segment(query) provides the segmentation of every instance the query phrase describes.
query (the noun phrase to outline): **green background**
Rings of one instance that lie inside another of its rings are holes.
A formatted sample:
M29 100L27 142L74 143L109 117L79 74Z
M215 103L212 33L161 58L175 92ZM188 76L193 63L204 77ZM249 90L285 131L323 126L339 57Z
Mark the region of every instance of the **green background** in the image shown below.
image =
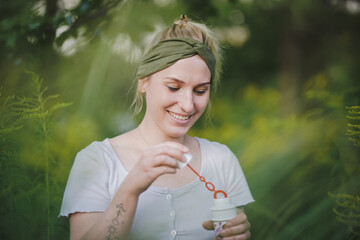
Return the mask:
M256 202L249 205L246 210L251 225L252 239L360 239L360 156L359 147L360 103L360 2L356 0L299 1L281 0L220 0L216 1L184 0L123 1L117 0L77 0L69 1L43 0L14 0L0 2L0 84L1 88L0 143L0 239L69 239L68 219L58 217L63 193L70 169L77 152L93 141L115 136L136 127L141 117L133 119L129 110L133 96L132 87L139 58L154 32L170 24L185 12L194 21L204 22L213 29L221 41L225 55L223 72L219 89L211 94L211 121L204 118L193 127L189 134L224 143L229 146L239 159Z

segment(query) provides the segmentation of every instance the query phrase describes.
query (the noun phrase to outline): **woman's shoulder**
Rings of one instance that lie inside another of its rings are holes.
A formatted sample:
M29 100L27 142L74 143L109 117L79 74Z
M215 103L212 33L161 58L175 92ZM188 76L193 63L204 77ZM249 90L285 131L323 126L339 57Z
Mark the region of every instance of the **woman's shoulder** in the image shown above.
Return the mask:
M82 149L80 150L78 154L95 154L104 152L109 151L109 138L104 138L106 139L99 141L100 140L96 140L92 142L88 145Z
M201 147L205 149L207 151L217 151L226 152L231 150L224 144L216 141L210 140L205 138L195 137L199 142Z
M102 164L105 162L114 161L115 159L108 137L103 140L97 140L92 142L77 153L75 159L75 164L81 164L79 165L95 163L96 164Z
M222 143L203 138L195 137L199 142L202 153L204 153L208 156L220 157L221 156L223 158L228 158L232 156L234 154L233 153L229 148L228 146Z
M80 151L79 153L84 154L95 154L112 153L114 152L114 148L128 148L131 132L127 132L111 138L105 138L104 140L98 141L94 141Z
M207 165L206 165L208 170L211 169L213 170L215 175L218 171L222 172L220 170L221 168L224 172L231 171L232 168L236 168L239 164L238 160L234 153L231 151L229 147L222 143L202 138L198 138L201 148L201 152L204 160L206 160Z

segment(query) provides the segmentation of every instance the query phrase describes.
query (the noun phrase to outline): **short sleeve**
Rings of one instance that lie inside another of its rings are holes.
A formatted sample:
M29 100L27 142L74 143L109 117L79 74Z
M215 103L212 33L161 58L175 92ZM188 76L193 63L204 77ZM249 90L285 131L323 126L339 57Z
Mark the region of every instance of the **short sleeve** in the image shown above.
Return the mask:
M68 179L63 198L63 200L60 212L60 216L69 216L69 214L77 212L104 212L110 202L110 197L108 188L109 182L109 169L106 162L105 154L99 142L94 142L77 154Z
M231 197L231 201L238 206L243 206L254 201L248 185L243 171L241 167L237 158L231 150L227 148L227 156L225 160L224 169L226 176L226 187L228 192Z
M202 149L202 153L204 158L206 169L206 173L208 178L212 178L214 182L217 182L217 189L221 189L225 191L230 198L233 203L238 206L243 206L254 201L252 196L243 171L238 160L232 151L225 145L217 142L213 142L202 138L198 138L200 142Z

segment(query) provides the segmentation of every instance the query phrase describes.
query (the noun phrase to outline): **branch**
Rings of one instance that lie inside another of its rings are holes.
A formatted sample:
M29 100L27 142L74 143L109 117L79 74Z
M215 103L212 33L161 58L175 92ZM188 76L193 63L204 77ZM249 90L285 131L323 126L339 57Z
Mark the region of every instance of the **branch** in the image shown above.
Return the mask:
M87 22L90 22L101 16L106 15L109 11L111 9L119 4L122 0L116 0L114 1L109 3L102 8L97 11L85 16L84 17L75 19L75 21L71 24L70 28L77 27ZM77 6L76 11L80 8L78 7Z

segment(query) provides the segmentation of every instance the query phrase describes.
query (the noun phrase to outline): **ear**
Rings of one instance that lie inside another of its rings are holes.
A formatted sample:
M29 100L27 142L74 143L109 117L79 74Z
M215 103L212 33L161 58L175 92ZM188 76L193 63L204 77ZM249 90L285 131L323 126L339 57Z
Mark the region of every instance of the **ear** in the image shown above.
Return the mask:
M138 80L138 89L140 93L145 94L146 92L146 90L149 84L149 80L146 76L145 78L139 79Z

